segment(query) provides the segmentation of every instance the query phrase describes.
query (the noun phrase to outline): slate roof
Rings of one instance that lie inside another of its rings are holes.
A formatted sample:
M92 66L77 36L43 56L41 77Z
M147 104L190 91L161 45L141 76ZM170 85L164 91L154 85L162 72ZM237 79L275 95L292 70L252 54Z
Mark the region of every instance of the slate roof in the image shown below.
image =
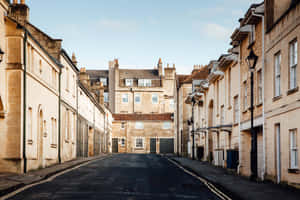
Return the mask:
M160 79L158 69L143 69L139 70L135 69L119 69L119 78L122 79L156 79Z
M86 71L89 75L91 78L96 77L108 77L109 75L109 71L107 70L86 70Z

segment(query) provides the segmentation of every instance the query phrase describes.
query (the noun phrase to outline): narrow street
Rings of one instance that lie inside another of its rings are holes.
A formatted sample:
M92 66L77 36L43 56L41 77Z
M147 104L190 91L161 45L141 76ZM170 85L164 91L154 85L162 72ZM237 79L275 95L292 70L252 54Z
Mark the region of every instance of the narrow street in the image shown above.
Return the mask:
M143 199L198 199L209 200L218 199L207 187L198 180L187 174L164 158L156 155L119 154L103 160L99 160L60 176L54 179L53 181L35 186L24 191L11 198L15 200L19 200L40 199L38 200L59 199L63 200L72 199L126 199L130 200Z

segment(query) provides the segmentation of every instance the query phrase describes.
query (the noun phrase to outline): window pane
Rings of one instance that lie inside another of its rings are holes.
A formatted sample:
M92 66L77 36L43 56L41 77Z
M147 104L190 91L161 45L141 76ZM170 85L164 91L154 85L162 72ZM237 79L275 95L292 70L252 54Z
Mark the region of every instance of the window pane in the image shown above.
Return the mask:
M135 103L140 103L141 101L140 95L138 94L136 94L135 97Z
M141 138L136 138L136 147L138 148L142 148L143 146L143 139Z
M135 128L138 129L144 129L144 125L143 122L136 122L135 124Z
M163 129L171 129L171 122L164 122L163 125Z
M128 94L123 94L122 97L122 102L124 103L128 103Z
M158 96L155 94L153 94L152 97L152 104L157 104L158 102Z

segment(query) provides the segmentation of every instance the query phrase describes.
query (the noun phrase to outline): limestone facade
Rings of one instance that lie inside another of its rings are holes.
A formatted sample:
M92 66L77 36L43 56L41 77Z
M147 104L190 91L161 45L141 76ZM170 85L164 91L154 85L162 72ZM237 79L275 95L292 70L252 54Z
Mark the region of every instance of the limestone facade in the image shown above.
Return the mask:
M300 22L300 6L299 1L294 1L288 0L286 1L266 1L266 15L265 56L265 72L264 76L265 84L265 107L266 159L266 177L276 182L282 182L298 186L299 188L300 180L299 168L300 164L299 147L300 143L299 128L299 115L300 111L299 98L299 83L300 71L298 65L300 58L299 54Z
M92 156L107 151L106 138L110 138L105 133L110 134L111 124L111 113L104 105L100 105L82 84L78 80L79 71L76 66L76 59L71 59L61 47L62 40L52 38L33 25L29 21L29 9L23 0L20 4L16 1L10 5L8 1L0 0L0 47L4 54L4 58L0 63L0 138L1 142L0 153L0 172L6 172L21 173L74 159L79 156ZM81 143L79 135L79 116L83 116L90 125L87 135L88 139L88 155L79 154L77 144ZM86 113L86 109L78 108L79 100L82 105L91 106L91 113ZM78 94L81 88L87 97L82 101Z
M234 169L240 174L246 176L251 176L251 158L250 107L250 69L246 62L247 57L252 49L258 57L257 63L253 72L254 76L253 86L254 90L254 127L257 134L257 178L262 180L269 179L279 183L282 182L299 187L299 142L297 118L299 116L298 101L299 69L298 71L299 53L298 39L299 35L299 18L300 12L299 1L284 1L268 0L263 3L251 5L243 18L239 20L240 26L232 33L232 47L227 54L221 55L219 59L211 62L207 67L210 71L206 79L193 78L192 94L188 95L185 103L192 105L192 99L197 99L194 108L194 118L189 129L191 137L193 122L195 129L195 153L198 159L211 161L215 165L232 168L232 158L235 157ZM179 128L184 124L180 122ZM179 110L183 107L180 103ZM178 144L183 146L188 144ZM198 151L199 146L202 150Z

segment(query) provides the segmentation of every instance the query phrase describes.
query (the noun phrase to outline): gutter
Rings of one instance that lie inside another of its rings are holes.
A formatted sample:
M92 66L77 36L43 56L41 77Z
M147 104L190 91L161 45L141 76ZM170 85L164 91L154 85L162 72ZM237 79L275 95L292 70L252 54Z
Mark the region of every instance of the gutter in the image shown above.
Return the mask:
M24 163L23 172L26 173L27 171L27 166L26 149L26 109L27 103L26 99L27 93L27 86L26 82L27 74L27 62L26 58L27 54L26 50L27 38L27 30L23 29L25 33L23 41L23 60L24 64L23 79L24 83L23 84L23 159Z

